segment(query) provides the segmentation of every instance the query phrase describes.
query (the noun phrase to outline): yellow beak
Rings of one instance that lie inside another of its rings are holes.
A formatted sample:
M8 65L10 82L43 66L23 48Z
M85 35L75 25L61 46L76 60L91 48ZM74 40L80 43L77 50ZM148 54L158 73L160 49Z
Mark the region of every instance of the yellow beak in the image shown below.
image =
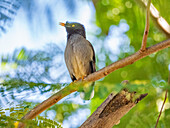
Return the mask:
M64 26L65 26L65 23L60 22L59 25Z

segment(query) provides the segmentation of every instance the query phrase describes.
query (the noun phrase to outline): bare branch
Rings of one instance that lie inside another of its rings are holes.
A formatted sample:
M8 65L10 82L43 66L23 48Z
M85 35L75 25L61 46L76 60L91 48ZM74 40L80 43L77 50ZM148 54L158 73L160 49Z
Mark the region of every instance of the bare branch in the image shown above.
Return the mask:
M166 20L161 16L159 12L151 2L150 11L152 20L155 24L156 26L161 32L165 34L167 38L170 38L170 26ZM135 2L144 8L148 7L147 6L147 2L146 2L143 0L134 0ZM95 8L96 8L97 4L97 2L100 0L92 0L93 3Z
M62 89L58 92L53 95L46 100L44 101L40 104L35 107L30 111L23 117L22 118L21 120L33 119L45 110L50 107L56 103L64 97L76 91L77 91L79 86L76 85L72 83L70 84L64 88ZM26 125L24 123L20 122L18 126L18 128L22 128Z
M155 52L159 51L168 47L170 47L170 39L169 39L155 45L145 49L144 51L139 50L139 51L135 53L130 56L129 56L110 65L100 70L89 75L85 78L83 82L92 81L95 81L104 77L114 71L118 69L126 66L132 64L138 60L151 54ZM55 94L40 104L38 105L26 114L21 120L33 119L34 118L42 112L56 103L61 99L66 96L72 93L73 92L77 91L80 87L83 87L83 83L81 85L82 80L80 80L75 83L72 83ZM25 124L20 122L18 127L21 128L23 128ZM146 48L146 45L145 46Z
M118 123L119 123L120 119L129 111L141 100L146 96L147 96L147 94L143 94L137 97L139 98L135 99L134 98L136 94L135 92L129 92L126 90L122 90L121 92L115 95L115 96L111 93L108 97L97 109L80 127L81 128L111 128Z
M167 96L168 90L166 90L165 94L165 98L162 105L158 118L156 123L155 128L157 128L158 123L163 110L164 105L167 98Z
M161 109L158 117L157 120L155 127L156 128L157 128L158 123L163 110L163 108L165 104L165 102L167 98L168 90L166 90L165 95L165 96ZM169 70L169 74L168 81L168 85L170 85L170 68Z
M170 47L170 39L163 41L157 44L147 48L146 49L144 52L139 51L123 59L113 63L108 66L103 68L98 71L91 74L87 76L84 80L89 81L95 81L100 79L114 71L118 69L126 66L132 64L138 60L139 60L151 54L166 48Z
M104 77L114 71L118 69L126 66L132 64L138 60L151 54L155 52L159 51L168 47L170 47L170 39L168 40L166 40L148 48L143 52L141 52L139 51L130 56L116 62L102 69L87 76L84 80L84 82L87 81L95 81ZM32 119L34 118L42 112L59 101L59 100L68 95L72 93L73 92L77 91L83 84L80 84L81 80L80 80L76 82L78 83L71 84L61 90L43 102L34 108L25 115L22 119ZM18 127L21 128L25 125L24 124L20 122Z
M141 47L141 51L145 51L146 49L147 39L149 32L149 22L150 10L151 0L148 0L147 8L146 13L146 21L144 33Z
M161 16L159 12L151 2L150 8L150 12L152 20L160 31L165 34L167 38L170 38L170 26L166 20ZM147 6L147 2L146 2L142 0L135 0L136 2L137 3L144 8L148 7Z

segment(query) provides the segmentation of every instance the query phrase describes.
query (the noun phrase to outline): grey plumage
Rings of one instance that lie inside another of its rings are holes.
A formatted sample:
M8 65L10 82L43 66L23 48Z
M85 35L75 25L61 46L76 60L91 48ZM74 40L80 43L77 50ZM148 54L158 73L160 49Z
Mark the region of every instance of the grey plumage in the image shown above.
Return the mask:
M86 38L84 26L79 23L74 23L76 22L70 23L66 22L66 24L62 23L59 24L66 27L67 35L67 44L65 50L64 56L65 58L65 62L69 72L70 76L72 80L73 81L81 79L86 76L96 71L95 62L95 55L93 47L91 44ZM93 86L90 86L90 89L85 89L91 91L86 97L86 94L84 99L89 99L90 95L90 94L93 90ZM92 84L94 85L94 81Z
M86 76L96 71L95 66L95 57L93 48L89 41L88 41L82 36L78 34L74 34L72 35L71 35L67 42L66 48L65 51L65 61L70 74L71 78L73 81L76 80L81 79L81 78Z

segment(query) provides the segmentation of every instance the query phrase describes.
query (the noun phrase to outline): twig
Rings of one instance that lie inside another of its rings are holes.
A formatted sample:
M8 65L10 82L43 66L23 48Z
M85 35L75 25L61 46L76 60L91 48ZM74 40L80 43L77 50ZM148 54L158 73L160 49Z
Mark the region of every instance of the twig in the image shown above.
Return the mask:
M157 121L155 127L156 128L157 128L158 123L163 110L164 105L167 98L168 90L166 90L165 94L165 98L162 105L159 115L157 119ZM170 84L170 69L169 71L168 84L169 86Z
M153 21L156 26L161 32L165 34L167 38L170 38L170 26L166 20L167 19L165 19L161 16L159 12L151 2L150 12L152 21ZM148 7L147 6L147 2L146 2L143 0L135 0L137 4L138 4L144 8Z
M146 50L147 39L149 32L149 22L150 10L151 0L148 0L147 8L146 13L146 21L144 33L142 42L141 49L142 52Z
M155 127L156 128L157 128L158 123L163 110L164 105L167 98L167 96L168 90L166 90L165 94L165 98L162 105L159 115L157 119L157 121Z
M170 38L170 26L166 20L166 19L163 18L153 4L151 2L151 6L150 11L152 20L155 24L158 29L163 33L164 33L167 38ZM144 8L148 7L147 6L147 3L143 0L134 0L135 2ZM92 0L93 4L96 9L97 5L97 4L99 0Z

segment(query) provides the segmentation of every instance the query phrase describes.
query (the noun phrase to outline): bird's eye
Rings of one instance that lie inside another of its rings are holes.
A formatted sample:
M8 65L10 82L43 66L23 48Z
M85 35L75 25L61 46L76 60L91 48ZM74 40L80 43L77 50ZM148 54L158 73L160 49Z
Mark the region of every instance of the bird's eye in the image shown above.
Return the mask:
M75 27L74 23L72 26L73 27Z

